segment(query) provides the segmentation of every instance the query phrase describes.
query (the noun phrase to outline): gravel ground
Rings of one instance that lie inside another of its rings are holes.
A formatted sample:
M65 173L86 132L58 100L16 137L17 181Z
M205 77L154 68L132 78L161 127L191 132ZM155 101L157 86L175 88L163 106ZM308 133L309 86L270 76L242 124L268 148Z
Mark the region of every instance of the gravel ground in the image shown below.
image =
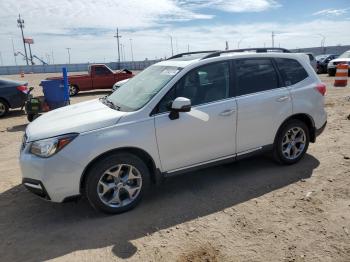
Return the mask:
M109 216L95 212L84 199L77 202L58 204L47 202L26 191L20 184L21 176L18 161L20 142L28 120L21 110L13 110L8 117L0 120L0 261L39 261L52 259L59 261L99 261L127 259L133 261L350 261L350 129L348 117L350 113L349 88L333 88L333 79L322 74L321 79L329 86L325 104L328 114L328 126L316 143L310 145L308 153L302 161L292 166L278 166L264 155L227 165L210 168L169 179L161 187L155 187L146 199L133 211L119 215ZM108 91L95 91L81 94L72 99L72 103L106 95ZM23 77L31 85L38 86L39 81L51 74L33 75ZM38 87L34 94L41 94ZM18 75L9 78L20 79Z

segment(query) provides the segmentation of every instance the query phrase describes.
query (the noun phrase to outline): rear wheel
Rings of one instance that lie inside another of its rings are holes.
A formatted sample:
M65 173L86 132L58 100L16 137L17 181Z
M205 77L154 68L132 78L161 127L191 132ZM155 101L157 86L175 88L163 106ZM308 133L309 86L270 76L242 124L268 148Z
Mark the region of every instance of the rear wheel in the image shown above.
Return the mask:
M298 162L305 154L308 148L309 142L309 130L305 123L299 120L291 120L284 125L277 136L275 141L273 154L275 159L280 163L289 165Z
M70 96L74 96L78 94L79 90L77 86L71 85L69 87L69 94Z
M0 99L0 117L2 117L6 115L8 113L9 107L6 101L2 99Z
M108 213L116 214L127 211L135 207L140 201L144 192L149 186L150 181L149 170L143 161L136 156L128 153L116 153L101 160L94 165L87 175L86 185L85 189L86 195L90 203L95 209Z

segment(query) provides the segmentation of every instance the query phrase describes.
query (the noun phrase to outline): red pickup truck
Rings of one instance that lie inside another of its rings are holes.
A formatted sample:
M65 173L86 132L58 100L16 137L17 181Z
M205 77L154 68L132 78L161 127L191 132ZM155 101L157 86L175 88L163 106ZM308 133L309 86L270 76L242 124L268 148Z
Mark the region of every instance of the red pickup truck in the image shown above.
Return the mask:
M107 66L103 64L94 64L89 66L88 70L88 74L72 75L68 76L70 96L74 96L80 91L87 91L97 89L111 89L116 82L133 77L134 75L130 70L124 69L114 72ZM47 80L55 79L59 79L59 77L54 77L50 78L47 78Z

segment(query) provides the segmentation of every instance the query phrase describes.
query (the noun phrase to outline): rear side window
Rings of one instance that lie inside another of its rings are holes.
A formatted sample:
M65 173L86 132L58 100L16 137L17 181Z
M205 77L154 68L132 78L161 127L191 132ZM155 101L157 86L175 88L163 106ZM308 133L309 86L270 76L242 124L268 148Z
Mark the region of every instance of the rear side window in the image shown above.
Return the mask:
M306 71L303 67L297 60L284 58L275 58L276 62L283 80L284 86L288 86L293 85L307 78L308 76L307 72Z
M279 87L278 78L277 74L271 60L269 59L240 59L235 61L236 74L237 84L237 95L242 95L264 91L274 89Z

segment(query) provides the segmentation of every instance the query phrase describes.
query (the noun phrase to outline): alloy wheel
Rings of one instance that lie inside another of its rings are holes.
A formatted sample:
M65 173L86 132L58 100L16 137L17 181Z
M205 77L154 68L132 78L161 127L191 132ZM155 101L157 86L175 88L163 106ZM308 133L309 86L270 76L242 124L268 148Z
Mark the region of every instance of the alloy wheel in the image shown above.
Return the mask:
M287 159L292 160L293 160L299 157L303 152L305 148L306 144L306 136L305 132L302 128L298 127L293 127L287 131L282 141L282 153Z
M99 181L97 185L97 192L100 199L104 204L110 207L122 207L127 205L134 201L141 192L142 184L142 178L140 173L138 169L132 165L126 164L120 164L110 168L104 172Z
M69 92L70 96L74 96L76 94L76 90L77 91L75 86L70 85L69 88Z

